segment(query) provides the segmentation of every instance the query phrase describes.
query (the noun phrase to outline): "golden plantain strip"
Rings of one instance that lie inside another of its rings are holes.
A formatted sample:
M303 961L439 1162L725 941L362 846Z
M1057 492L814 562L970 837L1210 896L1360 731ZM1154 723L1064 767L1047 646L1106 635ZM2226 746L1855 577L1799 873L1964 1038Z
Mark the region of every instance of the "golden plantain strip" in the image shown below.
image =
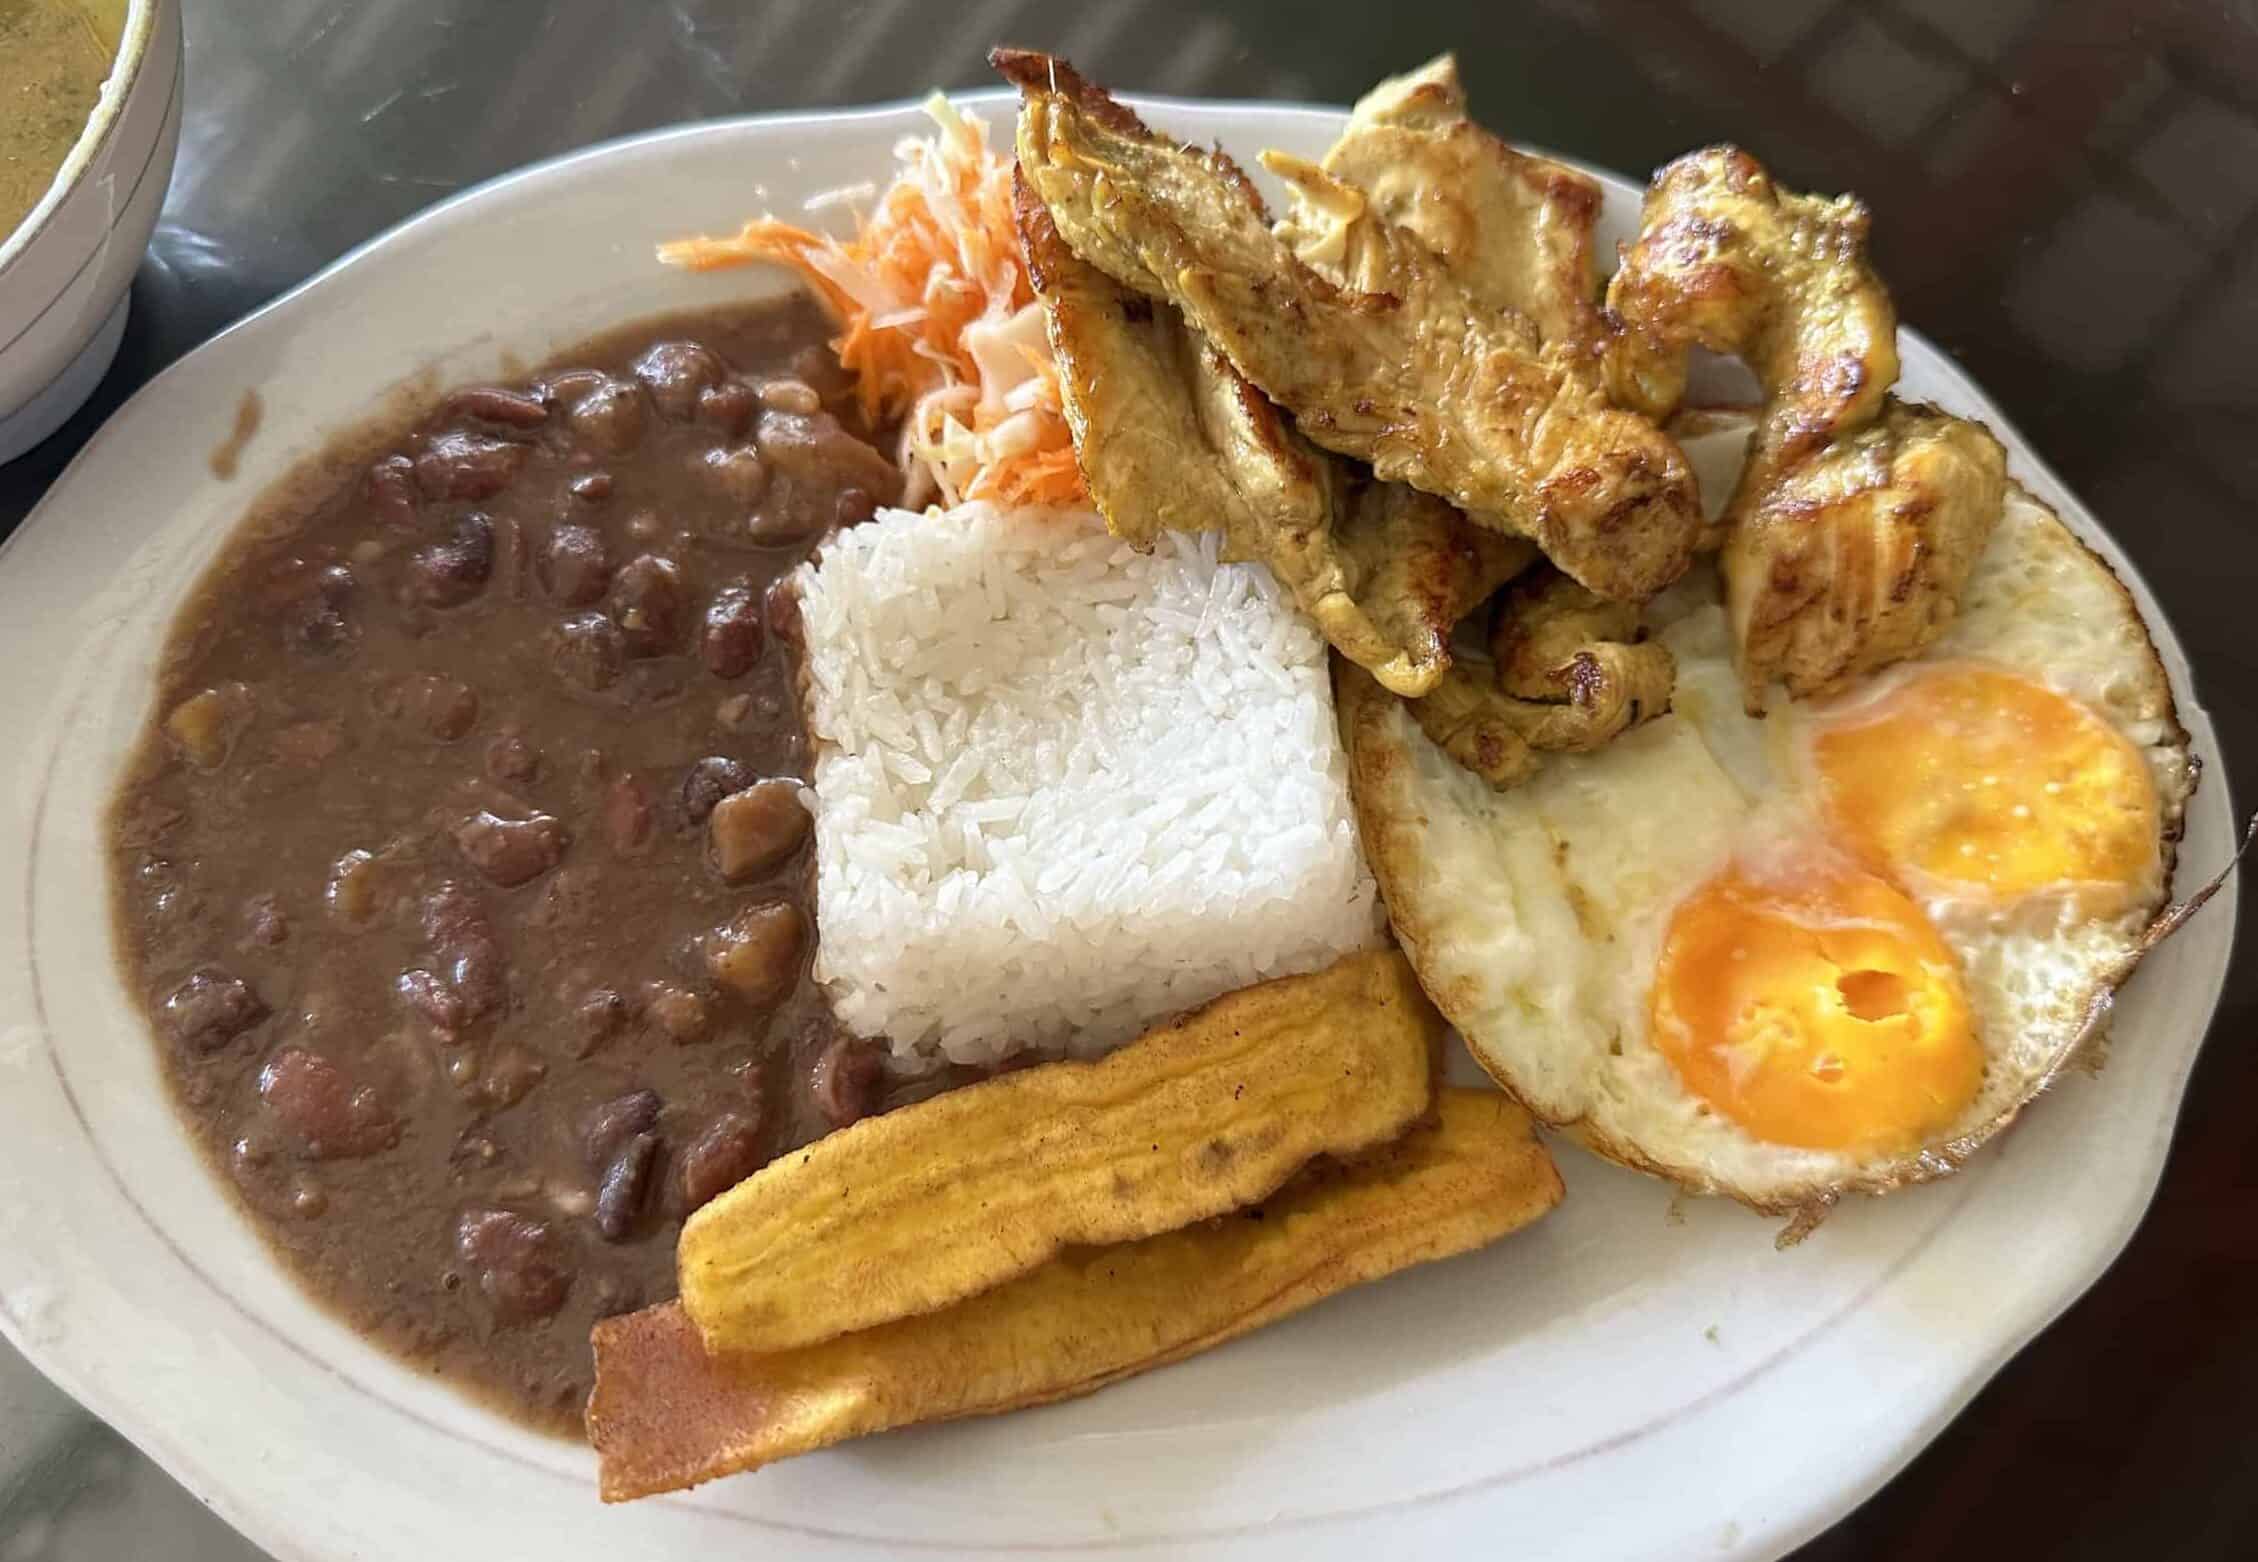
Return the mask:
M715 1361L680 1307L671 1304L600 1322L592 1332L597 1377L586 1417L607 1503L675 1490L882 1430L1032 1406L1091 1392L1128 1376L1182 1359L1306 1307L1338 1291L1415 1264L1468 1251L1536 1220L1561 1199L1562 1182L1523 1109L1491 1090L1444 1090L1437 1119L1354 1165L1320 1165L1259 1208L1128 1245L1065 1253L1025 1276L945 1310L770 1357Z
M997 1078L856 1124L775 1162L704 1207L686 1223L677 1251L683 1305L715 1354L775 1353L944 1307L1034 1269L1065 1247L1134 1241L1264 1199L1314 1155L1356 1152L1395 1137L1429 1108L1442 1023L1398 952L1353 955L1321 973L1272 981L1228 995L1094 1063L1058 1063Z

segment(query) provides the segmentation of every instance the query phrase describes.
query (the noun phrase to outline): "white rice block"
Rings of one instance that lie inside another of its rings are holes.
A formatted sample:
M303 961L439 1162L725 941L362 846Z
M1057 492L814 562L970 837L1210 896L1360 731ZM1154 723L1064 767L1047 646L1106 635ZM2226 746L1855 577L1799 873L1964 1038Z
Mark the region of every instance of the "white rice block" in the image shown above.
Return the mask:
M1110 537L1094 514L970 505L944 512L890 511L836 536L801 573L816 822L818 951L815 969L844 1024L910 1058L990 1064L1025 1048L1101 1052L1169 1015L1258 980L1320 968L1381 938L1376 889L1358 844L1322 642L1263 566L1220 564L1216 538L1169 536L1145 556Z

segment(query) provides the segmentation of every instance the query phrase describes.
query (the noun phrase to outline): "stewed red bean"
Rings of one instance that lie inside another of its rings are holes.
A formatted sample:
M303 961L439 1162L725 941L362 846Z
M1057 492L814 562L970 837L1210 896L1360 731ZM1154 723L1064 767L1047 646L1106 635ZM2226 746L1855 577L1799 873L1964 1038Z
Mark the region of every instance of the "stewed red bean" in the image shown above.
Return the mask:
M472 513L459 518L448 540L425 545L411 553L406 588L411 599L432 607L447 608L458 607L478 596L486 587L494 565L494 538L491 520L482 514Z
M427 498L477 500L500 493L526 464L532 448L524 443L458 430L435 434L415 459L414 469L418 485Z
M223 554L166 648L151 732L115 809L112 859L128 957L182 1115L282 1256L310 1285L421 1363L476 1381L546 1425L569 1426L587 1387L589 1324L614 1310L670 1296L678 1222L782 1153L918 1088L890 1078L884 1045L841 1041L811 972L814 928L790 576L829 528L895 495L893 463L840 420L854 415L820 309L805 300L635 328L522 381L468 386L433 400L429 417L307 468Z
M765 638L760 602L750 582L736 580L715 593L705 610L699 646L700 657L709 672L720 678L735 679L750 671L760 658Z
M594 449L609 455L625 455L642 443L648 419L647 399L641 386L632 380L604 379L572 405L568 420L574 433Z
M655 344L636 359L632 369L664 416L683 421L694 415L701 392L720 383L725 370L713 351L695 342L671 341Z
M619 626L627 656L641 659L667 654L678 647L687 613L680 568L670 559L643 553L622 566L613 578L609 593L609 611Z
M729 1110L715 1117L683 1151L679 1175L681 1202L685 1212L694 1211L754 1173L765 1163L757 1119L745 1113Z
M545 548L538 555L537 570L546 589L562 605L582 608L601 600L612 582L606 544L602 531L591 525L568 523L558 525L550 534Z
M559 677L573 687L592 692L605 690L618 681L627 660L626 639L616 623L605 613L591 612L568 617L549 632L548 655Z

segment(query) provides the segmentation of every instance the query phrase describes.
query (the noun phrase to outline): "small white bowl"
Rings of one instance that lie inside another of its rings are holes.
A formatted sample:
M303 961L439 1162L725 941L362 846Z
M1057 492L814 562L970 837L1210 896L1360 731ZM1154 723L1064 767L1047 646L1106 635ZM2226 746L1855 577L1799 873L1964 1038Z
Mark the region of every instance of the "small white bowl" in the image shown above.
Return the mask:
M43 440L83 403L108 368L123 334L129 285L150 237L171 176L180 130L182 70L179 0L130 0L116 59L93 112L42 199L14 232L0 237L0 464Z

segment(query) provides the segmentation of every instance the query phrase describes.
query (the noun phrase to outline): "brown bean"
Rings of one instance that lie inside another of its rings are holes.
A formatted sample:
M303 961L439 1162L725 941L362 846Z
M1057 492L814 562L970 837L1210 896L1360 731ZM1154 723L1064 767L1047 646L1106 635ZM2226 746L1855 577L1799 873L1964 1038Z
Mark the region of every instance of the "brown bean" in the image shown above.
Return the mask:
M795 652L804 650L804 620L798 589L790 576L786 575L771 582L763 596L763 610L769 634L778 643Z
M485 588L493 572L495 551L493 523L484 514L472 513L459 518L448 541L426 545L413 551L408 558L405 588L410 601L434 608L456 607L475 599Z
M208 771L220 768L229 757L238 738L249 727L256 713L256 699L249 687L239 682L229 682L204 690L182 701L165 717L164 730L171 743L195 768Z
M419 519L420 503L415 463L408 456L395 454L374 462L364 482L364 499L371 512L386 525L403 530L414 529Z
M740 580L723 587L714 595L705 612L699 646L700 657L709 672L719 678L734 679L749 671L759 659L765 638L760 604L749 581Z
M532 452L528 445L460 430L431 435L415 462L415 475L423 495L436 500L478 500L497 494L514 479Z
M702 995L673 983L656 982L645 985L644 1008L652 1023L676 1042L687 1043L703 1040L710 1028L711 1020L710 1006Z
M573 369L569 368L548 375L531 387L531 391L548 407L568 406L607 382L611 377L601 370L590 368Z
M608 596L609 611L621 630L628 657L645 658L667 654L678 646L686 611L680 570L670 558L644 553L629 561L614 575Z
M628 1140L603 1171L599 1183L594 1212L596 1227L605 1240L616 1243L625 1240L648 1202L660 1144L659 1136L645 1131Z
M696 406L699 421L715 426L732 436L741 432L750 421L758 407L758 399L752 387L737 379L728 379L700 391Z
M491 882L506 888L528 883L557 864L569 843L569 833L555 817L538 812L523 820L506 819L482 808L454 828L453 840L464 858Z
M857 526L873 519L879 502L873 495L859 487L848 487L839 491L834 502L834 524L841 528Z
M460 1258L474 1270L478 1286L502 1323L521 1323L547 1317L563 1306L574 1277L547 1222L513 1211L498 1209L471 1209L459 1216L455 1231L455 1248Z
M727 1110L710 1122L682 1153L679 1176L681 1203L685 1214L699 1208L753 1174L764 1164L757 1118Z
M595 528L568 522L554 528L538 558L537 570L543 585L552 597L567 606L584 607L601 600L612 580L605 539Z
M626 645L619 627L603 612L589 612L570 617L549 631L548 648L552 666L569 685L591 692L601 691L617 681L626 663Z
M749 785L754 777L742 762L723 756L708 756L693 762L686 770L679 791L679 800L684 820L693 825L703 824L722 798Z
M358 635L350 613L356 583L351 568L337 563L319 570L310 586L285 613L286 637L292 646L318 655L347 647Z
M423 934L441 965L440 977L462 999L466 1020L474 1021L499 1011L507 1000L507 964L488 915L475 893L450 881L439 886L423 902L420 917Z
M754 1008L767 1008L788 995L799 976L805 923L798 908L786 902L767 902L748 907L705 939L705 956L708 970L718 984Z
M652 835L653 810L647 784L637 776L617 777L606 789L602 807L604 833L612 849L620 855L635 855L648 845Z
M411 726L437 742L445 743L459 740L475 726L480 706L476 692L455 678L437 674L423 674L410 678L396 690L397 714Z
M399 1123L373 1087L357 1086L325 1055L292 1045L277 1052L261 1069L257 1086L260 1099L301 1154L316 1160L361 1158L391 1148L400 1139Z
M643 1088L604 1101L590 1111L583 1122L581 1141L583 1161L591 1172L599 1171L612 1160L627 1140L655 1128L663 1105L661 1098L654 1090Z
M451 413L517 429L538 428L548 420L548 410L541 400L519 391L497 387L468 387L454 392L448 399L447 408Z
M710 486L723 498L741 507L750 507L761 499L768 485L768 471L757 450L750 444L709 450L699 459L698 468Z
M857 490L864 497L848 510L890 501L900 493L901 477L894 465L823 411L811 414L764 410L756 427L755 444L771 475L767 491L747 520L746 535L758 545L781 546L796 543L842 521L841 489ZM868 518L866 509L852 519Z
M737 884L776 867L798 849L812 828L811 816L799 800L800 784L787 779L768 779L725 797L716 804L709 819L709 840L713 864L724 879Z
M885 1063L874 1045L849 1036L839 1036L829 1043L810 1068L806 1088L815 1107L834 1128L845 1127L877 1110L885 1079Z
M576 1056L585 1057L595 1052L624 1029L630 1016L628 1003L619 993L607 987L597 987L588 991L575 1005L573 1011L573 1049Z
M596 471L583 474L571 480L566 489L575 498L591 504L602 503L610 498L614 490L614 480L611 474L605 471Z
M489 778L502 783L525 783L534 780L539 774L540 754L520 736L513 733L505 733L490 741L485 753L484 768Z
M372 853L357 849L342 854L332 866L324 895L333 915L350 926L364 925L375 912L378 889L378 874Z
M194 971L162 1002L165 1024L177 1040L201 1053L213 1053L264 1019L271 1011L250 984L220 968L208 966Z
M453 1038L466 1029L471 1019L468 1006L462 994L437 973L418 966L404 971L395 980L395 989L404 1005L443 1038Z
M664 415L677 420L686 420L694 414L699 393L722 380L724 371L720 360L704 346L687 340L656 343L637 358L631 369Z
M641 386L633 382L607 378L573 402L568 418L574 433L593 447L610 454L624 454L634 449L643 439L648 419L646 396Z
M288 921L276 896L272 892L253 895L244 905L245 941L252 946L271 948L283 944L288 939Z
M760 405L766 410L803 415L812 415L822 410L821 398L813 387L800 380L785 378L763 380L756 389Z

